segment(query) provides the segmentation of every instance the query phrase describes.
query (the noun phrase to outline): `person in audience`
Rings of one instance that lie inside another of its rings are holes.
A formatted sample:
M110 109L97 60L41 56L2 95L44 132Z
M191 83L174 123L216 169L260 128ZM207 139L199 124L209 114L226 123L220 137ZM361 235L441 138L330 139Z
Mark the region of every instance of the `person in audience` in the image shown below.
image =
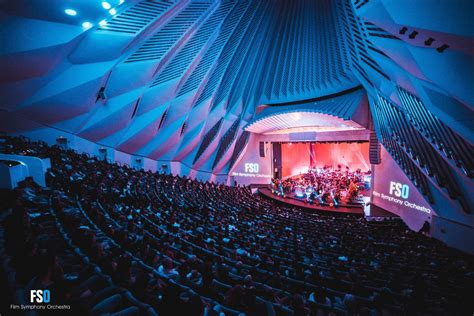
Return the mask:
M38 258L38 262L36 263L38 267L37 273L35 277L33 277L26 287L26 288L30 290L35 289L49 289L54 292L55 287L59 281L62 281L63 277L62 269L59 264L57 258L55 254L45 253Z
M330 307L332 305L331 301L327 295L325 288L321 287L318 287L317 291L313 292L311 292L308 298L308 301L323 305Z
M238 284L233 287L225 294L224 303L227 306L234 309L238 310L242 309L242 302L244 294L244 288L240 285Z
M158 268L158 272L163 274L167 277L171 279L175 279L175 280L179 278L179 272L175 270L173 266L173 262L170 258L166 258L163 260L163 264Z

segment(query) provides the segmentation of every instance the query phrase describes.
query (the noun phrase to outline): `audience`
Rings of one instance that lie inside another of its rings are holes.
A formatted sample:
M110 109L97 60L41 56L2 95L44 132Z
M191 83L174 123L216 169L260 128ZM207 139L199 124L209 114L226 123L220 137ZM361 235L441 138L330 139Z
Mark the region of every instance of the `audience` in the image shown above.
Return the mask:
M377 315L471 313L474 309L470 295L474 285L473 257L450 248L420 233L411 231L399 220L374 222L352 215L333 216L306 212L300 209L280 206L251 193L249 187L233 187L176 176L133 169L125 165L112 164L87 155L19 137L5 137L2 152L51 158L52 167L47 174L48 188L41 188L31 180L24 181L19 188L11 193L14 197L3 222L6 252L10 257L14 275L11 286L23 288L50 288L52 293L61 293L61 300L86 313L185 315L236 315L240 312L250 315L317 315L352 314Z

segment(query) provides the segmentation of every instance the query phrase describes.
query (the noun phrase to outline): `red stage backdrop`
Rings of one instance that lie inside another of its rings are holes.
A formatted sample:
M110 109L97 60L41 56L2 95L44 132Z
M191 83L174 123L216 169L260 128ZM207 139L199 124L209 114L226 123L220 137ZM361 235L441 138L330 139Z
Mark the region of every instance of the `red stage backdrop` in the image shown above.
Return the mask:
M314 167L321 168L325 166L329 166L335 168L340 164L344 169L347 165L351 170L361 169L363 171L370 171L369 154L369 142L359 143L354 142L352 143L312 143L313 151L309 143L286 143L282 144L282 178L307 172L308 168L312 163ZM311 159L311 151L312 153L313 159Z

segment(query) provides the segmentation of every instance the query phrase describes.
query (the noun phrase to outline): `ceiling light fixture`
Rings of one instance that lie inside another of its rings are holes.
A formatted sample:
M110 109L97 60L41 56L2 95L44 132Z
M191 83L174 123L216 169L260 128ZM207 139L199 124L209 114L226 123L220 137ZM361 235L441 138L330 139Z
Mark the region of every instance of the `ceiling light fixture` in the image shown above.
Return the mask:
M68 15L72 16L76 16L77 15L77 11L76 11L72 9L66 9L64 12Z
M82 25L83 28L88 29L92 27L93 26L92 23L91 23L87 21L85 22L83 22Z

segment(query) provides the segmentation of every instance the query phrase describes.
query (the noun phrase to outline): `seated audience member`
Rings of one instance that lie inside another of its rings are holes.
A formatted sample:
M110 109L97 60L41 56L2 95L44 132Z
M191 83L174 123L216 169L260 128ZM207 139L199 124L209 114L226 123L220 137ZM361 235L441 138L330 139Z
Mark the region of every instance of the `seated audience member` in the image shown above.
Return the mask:
M179 272L175 270L173 266L173 262L170 258L166 258L163 260L163 264L158 268L158 272L163 274L168 277L172 279L178 279L179 277Z

